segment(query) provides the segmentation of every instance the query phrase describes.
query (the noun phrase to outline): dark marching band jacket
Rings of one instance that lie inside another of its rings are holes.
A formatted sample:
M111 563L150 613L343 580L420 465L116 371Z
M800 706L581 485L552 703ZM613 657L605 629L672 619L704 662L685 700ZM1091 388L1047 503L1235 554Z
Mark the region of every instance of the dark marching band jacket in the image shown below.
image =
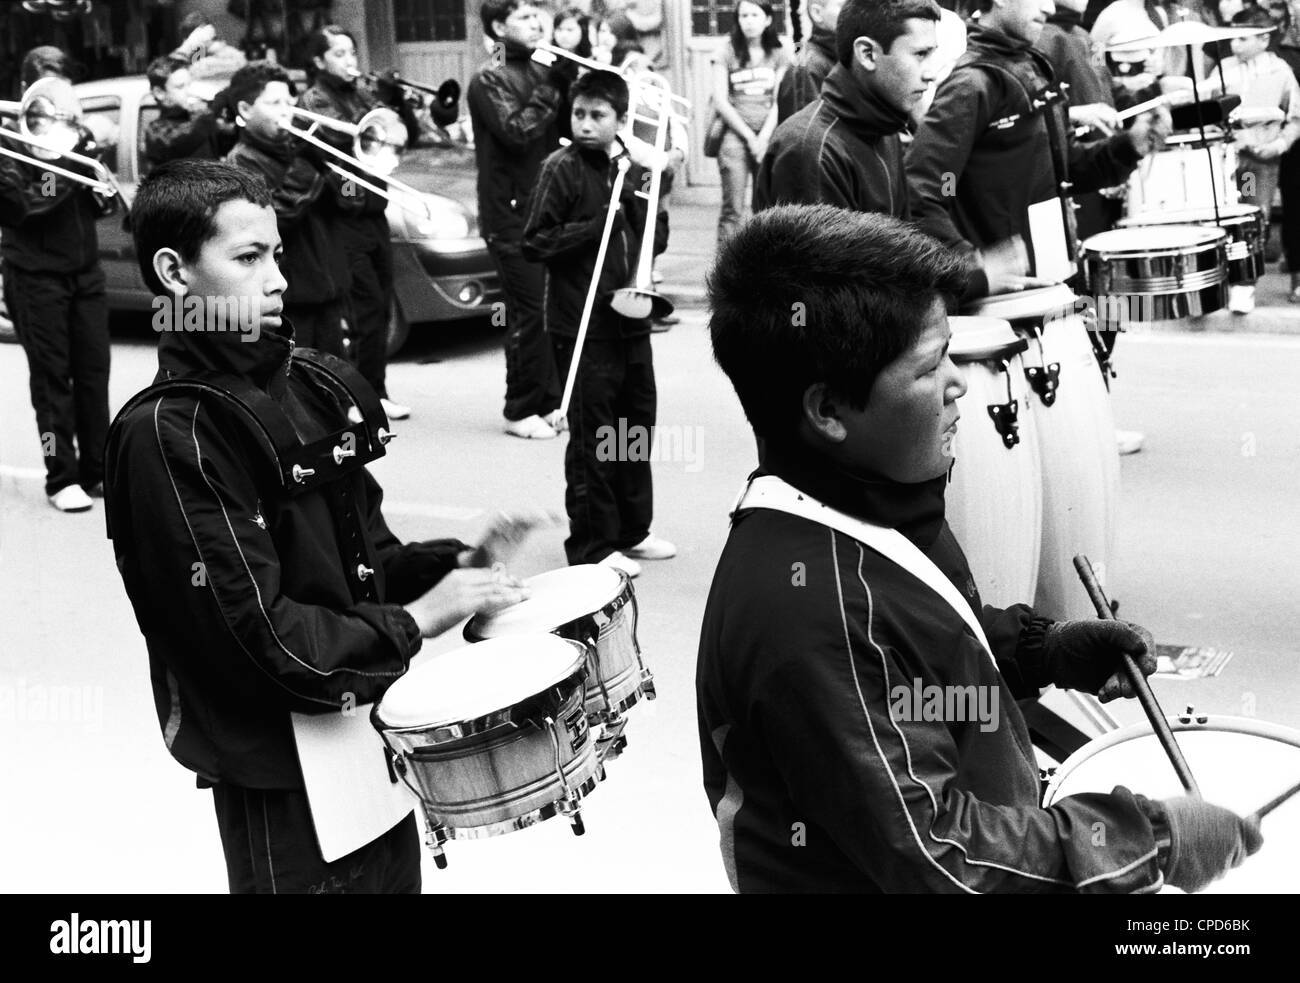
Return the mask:
M503 59L490 61L478 70L467 87L467 101L475 137L479 223L485 239L501 238L515 243L522 238L530 194L537 181L542 162L558 145L557 117L564 107L564 92L552 82L549 70L532 60L532 49L502 41Z
M810 37L801 45L793 63L783 75L779 85L777 98L778 121L782 122L801 109L819 98L821 86L837 62L835 33L820 27L814 27Z
M283 248L282 271L289 283L284 295L285 306L322 304L335 301L346 295L350 282L346 258L339 243L333 218L317 204L326 188L326 179L313 161L303 155L295 139L287 135L276 141L263 140L242 127L239 140L226 159L241 168L262 175L271 191Z
M1060 163L1076 194L1122 183L1141 159L1128 134L1121 133L1098 143L1080 145L1070 140L1065 103L1057 100L1041 111L1031 104L1056 78L1050 61L1027 43L977 26L969 34L967 50L948 77L940 83L927 116L919 128L906 160L913 218L919 227L947 244L968 252L998 243L1014 235L1022 236L1029 247L1028 209L1031 204L1058 197L1048 125L1056 128L1055 140L1067 159ZM988 293L985 281L979 293Z
M737 513L711 587L702 625L696 684L705 789L719 825L723 857L733 888L741 892L1133 892L1162 884L1146 805L1126 790L1071 796L1043 809L1038 768L1026 724L1014 701L1038 693L1045 621L1024 607L982 607L964 556L944 518L944 478L918 485L866 481L833 470L804 452L781 452L769 445L764 469L831 507L872 523L895 528L930 558L970 604L989 638L997 668L950 605L897 565L846 535L811 520L764 508ZM998 701L994 727L975 720L939 719L896 697L896 687L972 687Z
M829 204L858 211L882 213L908 219L910 212L900 133L908 127L909 115L862 91L848 70L837 64L824 81L820 97L777 127L754 182L753 209L757 211L780 204Z
M211 112L193 113L185 107L164 106L156 119L149 123L144 132L145 157L152 167L172 160L186 158L213 160L221 157L218 148L219 134L217 117Z
M382 491L363 465L383 454L385 418L374 391L345 362L307 349L291 350L291 331L263 331L256 341L220 332L164 333L160 339L158 384L129 401L112 425L106 453L105 510L118 566L148 648L155 703L165 743L175 759L207 781L257 788L300 788L303 784L288 712L325 713L372 702L405 670L422 643L415 621L400 605L418 598L454 567L464 544L453 540L403 544L390 532L381 513ZM363 421L350 423L343 406L359 406ZM336 457L334 447L356 452Z
M326 72L319 72L312 86L300 96L299 104L303 109L351 124L358 122L364 115L381 104L377 97L360 85L342 80ZM383 179L365 172L359 172L333 156L315 148L303 147L302 152L317 159L331 191L329 201L344 215L384 215L388 203L384 197L360 185L355 185L344 195L341 176L323 165L327 161L354 172L362 179L380 189L388 188ZM354 139L343 132L326 127L318 127L314 135L350 156L354 155ZM409 134L412 140L418 134Z
M544 162L531 203L521 249L526 260L545 263L546 331L559 336L576 337L602 236L618 162L603 150L584 149L576 143L555 152ZM632 163L622 185L620 209L616 216L601 273L589 333L590 338L630 337L649 333L649 321L627 319L613 311L608 303L614 291L633 282L646 221L646 201L635 193L648 185L648 172ZM662 243L666 227L657 219L655 229L658 244Z
M0 258L23 271L61 274L82 273L100 262L96 220L117 210L117 197L102 198L84 185L37 167L0 155L0 227L3 231L0 243ZM0 129L0 142L9 149L30 155L30 148L16 141L6 141ZM51 162L78 173L89 173L74 163L60 160Z

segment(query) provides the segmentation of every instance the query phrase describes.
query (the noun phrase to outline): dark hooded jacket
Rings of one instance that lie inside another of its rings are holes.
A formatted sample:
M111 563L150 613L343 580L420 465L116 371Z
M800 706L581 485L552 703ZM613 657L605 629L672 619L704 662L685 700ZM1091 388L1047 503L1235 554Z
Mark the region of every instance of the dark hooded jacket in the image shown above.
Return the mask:
M390 532L381 513L382 491L365 468L355 468L321 485L292 496L285 491L243 412L212 396L172 390L129 403L114 423L108 443L104 504L120 572L148 650L154 697L164 741L173 756L207 783L222 781L253 788L301 788L302 782L289 712L322 713L373 702L405 670L422 643L416 623L400 605L418 598L454 567L464 544L453 540L403 544ZM291 330L263 330L255 342L221 332L165 333L160 337L158 381L200 379L232 392L249 384L268 396L303 442L327 437L348 424L337 394L310 374L291 349ZM363 579L361 564L374 571Z
M777 127L754 182L753 209L757 211L779 204L829 204L858 211L882 213L901 218L909 218L910 212L900 133L907 128L910 117L873 94L864 92L847 68L836 64L823 83L820 96Z
M219 134L217 116L211 112L193 113L185 107L167 105L161 108L159 115L146 126L144 136L144 156L151 166L157 166L171 160L187 158L213 160L222 157L218 150Z
M719 825L724 864L737 892L1130 892L1154 889L1162 883L1148 804L1121 788L1110 794L1075 795L1041 809L1039 772L1026 724L1014 700L1036 695L1042 684L1045 623L1022 605L1003 610L982 605L963 554L944 518L944 478L915 485L860 479L802 450L782 450L769 444L761 473L771 473L840 512L897 530L931 560L967 600L988 636L996 668L956 611L912 575L851 537L806 518L757 507L736 514L713 580L703 617L696 680L698 721L705 790ZM987 717L903 712L895 689L938 687L987 694ZM1099 822L1108 833L1101 847L1094 836Z
M783 75L779 85L777 98L778 122L783 122L807 105L818 99L823 82L837 63L835 33L815 26L810 37L801 45L792 65Z
M1055 126L1065 157L1061 179L1072 181L1074 194L1122 184L1141 158L1127 133L1085 147L1070 140L1065 104L1058 102L1045 112L1037 112L1030 103L1056 76L1047 58L1027 43L986 28L974 27L968 37L968 49L940 86L906 158L913 218L921 228L947 244L969 253L1018 235L1030 246L1028 206L1059 196L1047 126ZM980 273L978 295L987 294L987 282Z
M353 82L341 80L327 72L319 72L312 86L300 96L299 104L303 109L354 125L370 111L381 106L379 99L369 91ZM308 146L302 152L317 161L330 188L329 202L343 215L383 215L387 207L387 199L361 185L354 185L344 195L341 176L324 165L329 162L355 173L363 180L382 190L388 187L383 179L350 166L324 151ZM324 126L317 128L315 136L349 156L354 156L355 139L341 131Z

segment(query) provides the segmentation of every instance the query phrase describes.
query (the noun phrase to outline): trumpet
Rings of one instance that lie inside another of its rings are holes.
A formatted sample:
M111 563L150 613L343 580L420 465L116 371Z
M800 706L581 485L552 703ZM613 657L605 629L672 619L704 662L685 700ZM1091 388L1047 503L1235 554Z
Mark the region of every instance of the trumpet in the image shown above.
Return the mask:
M661 97L676 104L684 109L690 109L690 101L673 93L663 76L651 72L633 73L624 68L618 68L579 56L568 50L542 42L534 46L532 60L549 67L555 64L557 58L564 58L594 71L610 71L622 76L630 82L634 79L643 80L652 85L658 94L654 99ZM648 104L652 104L652 100L645 100Z
M119 189L111 172L102 162L74 151L81 138L77 123L81 117L80 106L70 83L58 77L48 76L29 85L20 103L0 102L0 114L14 116L19 120L19 132L3 130L3 139L21 142L31 148L30 156L0 145L0 154L87 186L97 194L107 198L119 194ZM50 162L58 159L83 166L93 171L93 177L66 169Z
M279 120L282 129L337 158L353 168L385 181L389 188L384 189L362 179L355 172L326 160L326 165L337 174L409 210L417 209L429 218L433 218L431 210L419 191L390 176L400 162L400 154L406 147L408 136L406 128L396 113L385 107L376 107L355 123L348 123L297 107L289 107L289 117ZM322 126L353 137L353 154L349 155L313 134ZM306 129L295 127L293 118L311 123Z

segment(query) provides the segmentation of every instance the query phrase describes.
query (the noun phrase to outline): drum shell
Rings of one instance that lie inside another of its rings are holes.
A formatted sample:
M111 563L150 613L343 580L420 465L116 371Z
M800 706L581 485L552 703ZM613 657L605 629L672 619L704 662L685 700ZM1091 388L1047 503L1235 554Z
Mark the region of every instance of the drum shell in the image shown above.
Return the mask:
M1178 210L1207 208L1235 204L1240 198L1236 184L1237 158L1235 147L1220 134L1208 134L1204 142L1196 135L1176 135L1170 138L1165 149L1146 158L1129 177L1125 216L1130 219Z
M1243 718L1210 716L1198 718L1170 718L1169 724L1205 799L1246 816L1284 789L1300 772L1300 732L1264 721ZM1146 722L1114 730L1083 746L1062 763L1048 785L1043 805L1050 806L1068 796L1088 792L1109 793L1117 784L1154 799L1185 795L1164 751ZM1208 893L1291 893L1295 891L1294 877L1300 866L1300 839L1294 835L1300 822L1299 795L1280 806L1263 821L1264 846L1261 852L1208 887Z
M1213 209L1199 209L1192 212L1181 212L1166 216L1155 214L1145 214L1133 219L1125 219L1120 224L1123 228L1149 225L1192 224L1222 229L1228 236L1225 247L1228 283L1232 285L1255 283L1265 272L1264 250L1267 231L1262 210L1254 206L1235 205L1221 208L1217 218Z
M983 602L1003 608L1016 603L1032 603L1036 587L1042 542L1043 497L1039 439L1021 354L1013 353L979 357L953 356L966 381L968 390L958 401L961 418L953 445L954 463L946 493L946 518L963 550ZM1008 402L1008 382L1017 408L1018 442L1009 448L997 429L987 407Z
M599 767L582 703L584 674L576 674L557 687L561 701L553 724L519 720L502 723L476 734L474 726L465 726L468 736L450 740L439 740L441 728L427 727L392 728L376 723L397 758L399 773L425 806L426 813L461 838L502 833L537 823L555 813L557 804L566 798L564 785L557 772L557 746L560 768L574 798L587 794L596 784Z
M1092 238L1083 242L1088 280L1097 303L1097 314L1102 325L1112 328L1129 324L1197 317L1219 310L1227 304L1226 233L1220 240L1193 244L1178 248L1139 248L1102 250L1090 245Z

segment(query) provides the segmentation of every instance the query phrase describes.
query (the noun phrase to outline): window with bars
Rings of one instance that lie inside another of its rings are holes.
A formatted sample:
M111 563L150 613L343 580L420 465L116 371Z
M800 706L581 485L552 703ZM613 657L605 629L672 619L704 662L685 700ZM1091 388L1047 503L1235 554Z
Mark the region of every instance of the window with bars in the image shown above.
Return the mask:
M691 0L692 32L693 36L719 36L729 34L733 23L735 8L739 0ZM772 2L774 21L778 34L783 34L787 32L786 2Z
M461 41L466 39L465 0L394 0L395 33L397 42Z

